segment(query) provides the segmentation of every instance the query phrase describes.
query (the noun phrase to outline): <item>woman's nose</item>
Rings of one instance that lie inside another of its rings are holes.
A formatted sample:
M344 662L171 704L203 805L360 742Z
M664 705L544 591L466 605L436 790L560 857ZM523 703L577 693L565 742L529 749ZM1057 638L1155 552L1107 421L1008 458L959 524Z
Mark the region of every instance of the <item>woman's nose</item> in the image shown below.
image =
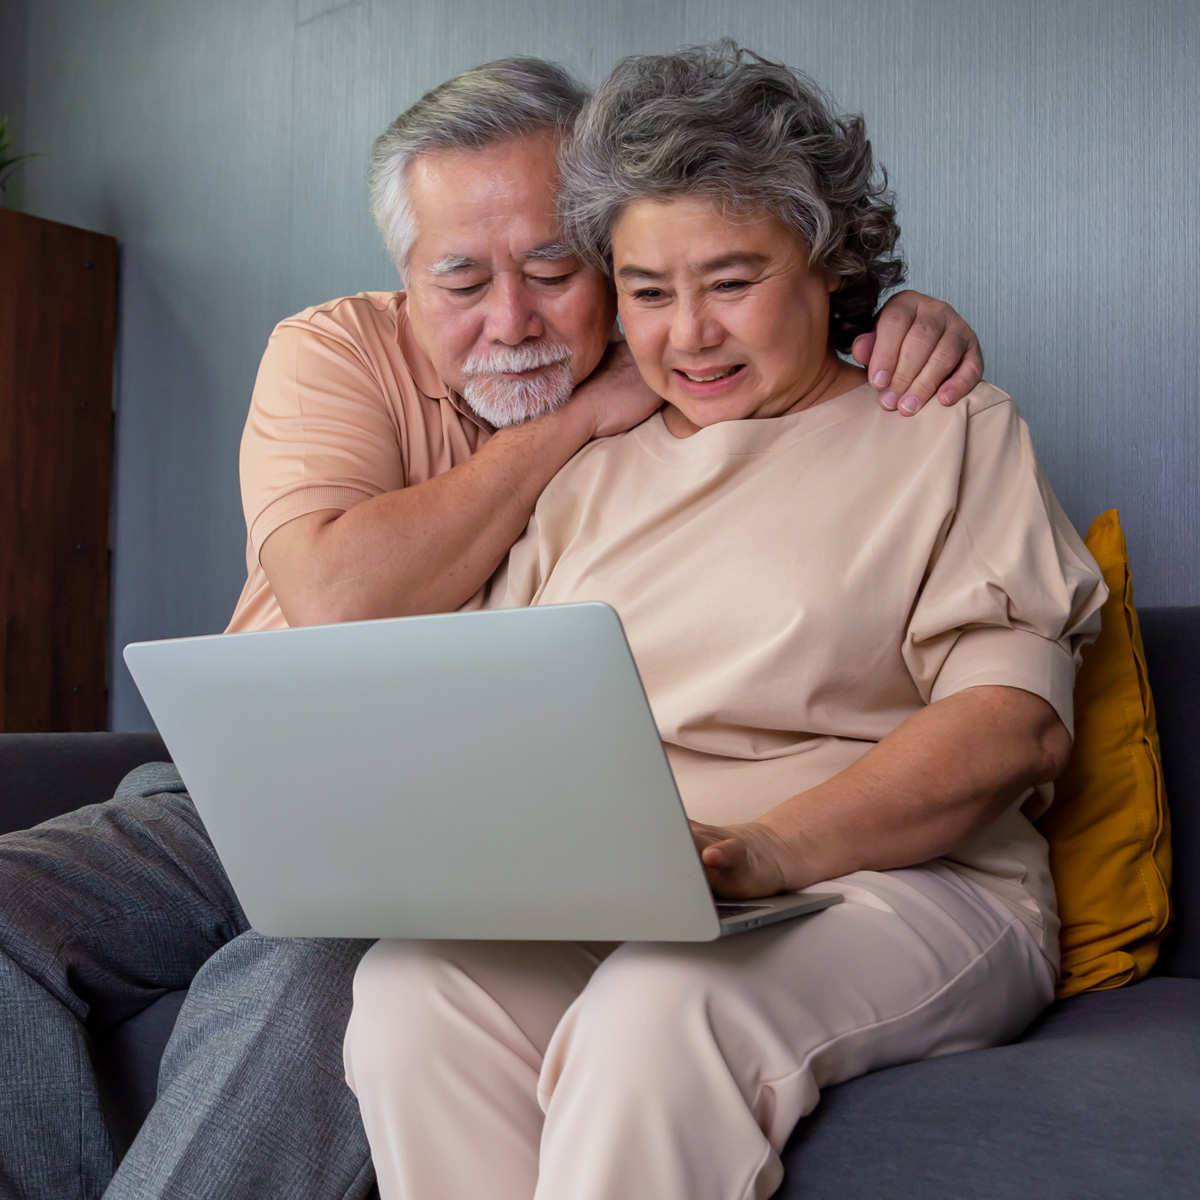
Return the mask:
M518 345L530 338L540 337L544 332L544 322L536 304L536 298L529 295L527 289L519 283L498 279L493 282L488 299L488 307L484 333L488 340L508 345Z
M711 321L707 320L701 305L681 300L676 306L673 316L671 328L671 340L673 348L684 353L695 353L714 345L719 339Z

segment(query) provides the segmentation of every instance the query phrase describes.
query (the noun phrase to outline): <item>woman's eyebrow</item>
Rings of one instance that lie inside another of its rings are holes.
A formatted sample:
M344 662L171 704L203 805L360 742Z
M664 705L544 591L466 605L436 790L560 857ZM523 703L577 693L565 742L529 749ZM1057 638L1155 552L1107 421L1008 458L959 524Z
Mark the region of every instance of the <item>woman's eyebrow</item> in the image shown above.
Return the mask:
M703 262L689 264L690 269L695 273L701 275L714 273L736 267L758 267L766 264L769 260L768 256L747 251L738 251L729 253Z
M656 272L633 264L629 264L620 268L617 272L617 277L622 279L639 278L651 280L659 280L665 277L664 273Z
M693 274L706 275L736 267L759 267L770 261L766 255L738 251L700 262L687 264ZM617 275L621 279L638 278L653 280L665 279L669 272L658 272L633 264L628 264L618 270Z

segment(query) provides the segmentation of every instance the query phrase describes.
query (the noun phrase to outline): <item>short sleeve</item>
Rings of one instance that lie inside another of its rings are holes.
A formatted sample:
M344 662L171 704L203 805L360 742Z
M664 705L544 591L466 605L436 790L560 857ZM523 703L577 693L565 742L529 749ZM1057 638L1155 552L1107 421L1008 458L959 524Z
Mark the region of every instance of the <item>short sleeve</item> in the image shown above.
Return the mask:
M281 323L272 334L260 366L241 444L240 473L244 512L255 556L270 533L294 518L323 509L347 509L361 501L406 485L402 448L402 434L375 369L349 330L337 326L321 327L312 316L304 315Z
M975 685L1002 685L1024 689L1049 701L1073 735L1072 694L1080 650L1099 633L1099 611L1107 594L1100 570L1061 509L1037 461L1028 429L1010 399L994 392L1001 399L969 415L956 506L930 564L909 623L902 654L923 698L930 703Z

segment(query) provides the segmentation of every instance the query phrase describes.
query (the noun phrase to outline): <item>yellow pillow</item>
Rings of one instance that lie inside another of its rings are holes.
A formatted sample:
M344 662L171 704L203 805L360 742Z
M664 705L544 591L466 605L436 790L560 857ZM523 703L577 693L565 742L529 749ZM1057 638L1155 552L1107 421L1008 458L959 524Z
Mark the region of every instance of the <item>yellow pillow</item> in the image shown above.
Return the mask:
M1075 689L1075 742L1068 768L1055 786L1055 801L1038 828L1048 840L1061 920L1062 974L1057 994L1060 999L1086 991L1115 988L1144 977L1154 963L1170 922L1169 884L1171 867L1170 830L1154 709L1132 590L1126 546L1116 509L1097 517L1085 541L1100 567L1111 594L1102 609L1102 629L1097 641L1084 649Z

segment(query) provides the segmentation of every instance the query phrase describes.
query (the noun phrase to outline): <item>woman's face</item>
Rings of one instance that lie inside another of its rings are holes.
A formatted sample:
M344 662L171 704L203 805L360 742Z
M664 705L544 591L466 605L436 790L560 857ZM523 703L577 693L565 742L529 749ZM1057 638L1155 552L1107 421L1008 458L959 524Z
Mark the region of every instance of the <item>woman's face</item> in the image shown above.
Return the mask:
M830 295L839 278L821 269L809 270L807 246L775 217L726 215L704 198L686 196L665 201L640 199L624 209L612 228L613 265L621 323L638 366L647 383L670 404L663 414L672 433L683 436L722 421L779 416L815 404L860 382L856 372L841 362L828 345Z

